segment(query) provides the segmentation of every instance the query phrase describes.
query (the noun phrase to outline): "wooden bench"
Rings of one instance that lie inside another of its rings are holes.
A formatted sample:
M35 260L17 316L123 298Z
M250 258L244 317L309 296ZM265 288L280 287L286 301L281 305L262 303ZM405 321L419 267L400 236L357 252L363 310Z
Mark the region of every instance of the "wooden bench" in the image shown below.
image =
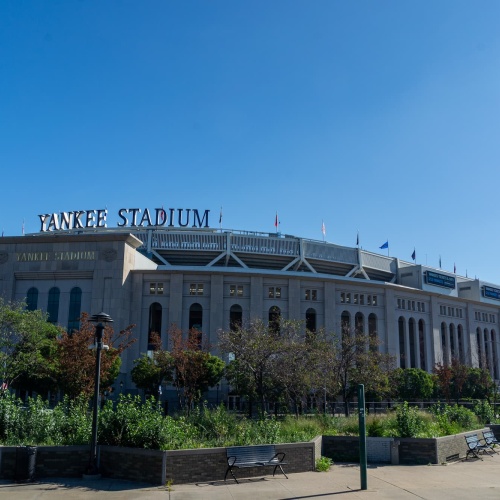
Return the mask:
M233 472L234 469L251 467L257 467L274 466L273 477L278 467L288 480L288 477L283 470L282 465L287 464L284 460L286 454L282 452L276 452L275 445L260 445L256 446L244 446L230 447L226 448L227 461L228 465L224 480L225 482L229 472L237 483L239 483Z
M483 452L488 452L488 449L490 449L490 446L486 444L482 444L480 439L479 439L477 434L470 435L466 435L465 438L468 448L469 448L466 455L466 461L469 455L473 455L476 458L483 459L479 455L479 453Z
M483 431L483 438L486 445L492 450L496 453L498 453L494 448L495 446L500 445L500 441L497 440L493 432L494 431Z

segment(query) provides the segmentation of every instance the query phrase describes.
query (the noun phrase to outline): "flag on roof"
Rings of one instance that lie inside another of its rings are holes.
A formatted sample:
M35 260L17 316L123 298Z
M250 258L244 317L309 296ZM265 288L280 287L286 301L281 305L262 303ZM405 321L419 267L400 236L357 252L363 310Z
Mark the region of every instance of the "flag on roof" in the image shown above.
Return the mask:
M378 248L383 249L388 249L389 247L389 245L388 240Z
M321 231L324 237L326 234L326 228L323 220L322 223Z
M277 211L276 213L274 226L276 227L277 230L280 222L279 221Z
M412 260L414 260L415 262L416 257L416 253L415 248L411 256Z

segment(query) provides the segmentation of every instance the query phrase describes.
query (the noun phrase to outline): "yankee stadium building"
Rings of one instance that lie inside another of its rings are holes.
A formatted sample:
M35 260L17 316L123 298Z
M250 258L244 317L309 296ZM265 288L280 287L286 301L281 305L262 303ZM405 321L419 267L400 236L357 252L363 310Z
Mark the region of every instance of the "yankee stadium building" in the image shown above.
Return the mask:
M421 368L431 372L436 362L448 362L453 355L469 365L487 367L494 379L499 380L499 334L500 286L360 249L276 233L216 229L209 227L209 210L183 209L133 209L119 209L116 228L107 228L108 210L91 210L39 215L40 229L38 233L21 236L0 238L0 295L7 301L25 301L29 308L47 311L50 321L70 330L78 328L81 312L95 314L103 311L113 318L115 332L133 323L138 341L123 353L121 371L117 384L122 383L123 391L136 392L130 373L135 359L148 350L149 333L160 331L163 345L167 348L167 331L173 323L185 331L195 326L210 345L217 345L217 331L230 328L231 324L259 318L268 321L278 315L284 318L303 321L310 330L324 329L338 333L346 323L378 337L382 351L395 355L398 366ZM227 399L227 387L222 387L221 400Z

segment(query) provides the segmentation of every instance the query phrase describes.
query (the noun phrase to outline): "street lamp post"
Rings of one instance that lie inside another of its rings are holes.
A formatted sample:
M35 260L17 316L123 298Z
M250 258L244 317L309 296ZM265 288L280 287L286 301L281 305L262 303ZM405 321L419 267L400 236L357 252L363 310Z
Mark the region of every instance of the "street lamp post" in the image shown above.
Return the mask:
M105 327L104 323L109 323L114 322L108 314L102 312L96 315L93 315L90 319L91 322L96 323L95 330L95 343L93 347L96 349L96 365L94 385L93 411L91 444L89 462L86 472L87 475L97 475L99 472L97 460L97 428L99 397L100 373L101 350L110 348L108 346L104 346L102 341L103 333Z

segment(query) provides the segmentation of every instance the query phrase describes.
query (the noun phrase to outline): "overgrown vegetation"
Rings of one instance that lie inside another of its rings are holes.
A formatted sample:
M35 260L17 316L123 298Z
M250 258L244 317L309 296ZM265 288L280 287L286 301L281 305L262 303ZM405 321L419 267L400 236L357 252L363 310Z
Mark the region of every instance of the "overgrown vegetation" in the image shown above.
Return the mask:
M164 416L161 408L153 398L143 403L139 397L121 396L116 404L109 400L99 414L98 434L99 444L155 449L181 449L307 441L319 435L358 435L358 417L336 417L323 414L297 417L289 415L281 419L266 415L258 419L250 419L227 411L222 405L212 410L204 405L178 417ZM57 445L86 444L90 442L91 418L87 400L83 397L73 400L66 399L50 410L48 403L40 398L29 398L25 403L6 392L0 399L0 445ZM476 404L474 408L477 413L457 405L437 404L429 411L421 411L405 402L387 415L368 415L366 421L368 435L379 437L434 437L471 430L482 426L482 418L492 410L489 404L484 401Z

